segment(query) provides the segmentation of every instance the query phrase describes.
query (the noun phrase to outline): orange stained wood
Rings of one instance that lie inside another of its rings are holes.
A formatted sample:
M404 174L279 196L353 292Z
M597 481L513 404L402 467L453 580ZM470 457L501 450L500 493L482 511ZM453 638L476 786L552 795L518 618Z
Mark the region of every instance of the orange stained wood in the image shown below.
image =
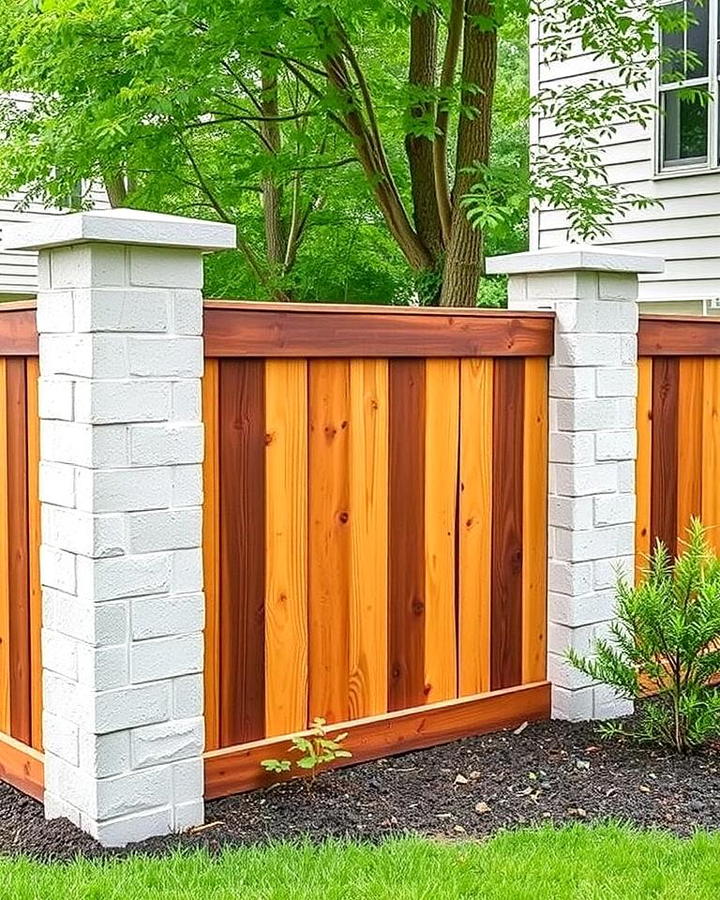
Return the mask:
M8 465L7 442L7 381L6 360L0 357L0 732L9 734L11 725L10 712L10 679L11 675L10 658L10 575L8 530L9 526L8 505Z
M42 802L44 794L44 763L42 754L34 748L29 747L9 736L0 733L0 779L14 786L24 793Z
M205 627L205 660L204 667L206 748L211 751L219 746L220 649L219 630L220 592L219 563L219 501L218 490L219 468L219 422L218 359L206 359L202 386L203 418L205 429L205 453L203 471L204 485L203 534L203 556L206 612Z
M635 540L636 562L636 577L645 568L650 549L651 536L652 454L652 402L653 360L649 357L641 357L638 361L637 429L638 441L636 472L636 535Z
M547 550L548 398L548 362L540 357L525 360L525 391L523 457L523 527L522 614L523 644L522 677L523 683L539 682L546 677L546 638Z
M702 358L689 358L680 360L679 373L678 437L678 466L677 533L680 540L684 540L691 518L700 516L702 511L703 474L702 469L703 439L703 395L704 363Z
M426 363L425 386L425 563L425 691L428 704L457 697L455 544L457 504L459 395L459 362L453 359L428 359Z
M309 718L322 717L329 722L344 721L349 715L349 623L351 516L349 488L350 434L350 368L348 360L312 360L308 366L309 390L309 660Z
M350 461L351 565L349 629L349 710L351 719L378 715L387 710L387 635L388 451L388 364L383 358L350 361Z
M464 696L487 692L490 686L490 599L491 593L492 503L493 365L493 359L466 359L461 361L460 411L460 467L458 559L458 655L459 695Z
M708 537L716 552L720 552L720 358L706 357L704 361L703 384L702 466L703 478L702 503L702 521L709 530Z
M266 677L266 732L268 736L291 733L303 729L307 725L308 696L307 499L308 488L307 469L307 366L304 360L274 359L266 361L265 382L266 446Z
M39 471L40 452L39 443L38 384L39 367L37 358L28 358L26 363L27 383L28 522L29 542L30 616L31 660L31 717L32 727L31 738L32 746L37 750L42 750L42 670L41 647L41 592L39 566L40 528Z

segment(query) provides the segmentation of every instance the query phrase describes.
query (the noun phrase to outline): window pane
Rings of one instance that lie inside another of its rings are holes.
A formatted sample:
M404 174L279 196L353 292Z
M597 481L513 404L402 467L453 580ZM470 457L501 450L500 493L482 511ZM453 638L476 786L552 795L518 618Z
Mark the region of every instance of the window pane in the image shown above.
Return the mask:
M679 81L684 71L684 59L682 55L684 49L685 33L681 31L662 32L663 65L662 70L662 81L665 83ZM679 15L683 13L685 8L684 2L668 4L668 10Z
M663 127L663 164L671 166L686 163L707 163L708 105L681 97L682 90L663 92L662 101L664 114Z
M707 76L709 55L709 0L704 0L703 6L694 0L682 0L682 2L668 4L666 8L679 16L686 15L696 21L685 30L664 32L662 36L662 47L664 59L662 70L662 79L664 83L679 81L685 78L701 78Z
M687 50L699 58L699 65L697 59L693 65L690 61L687 68L687 76L691 78L706 77L708 72L709 46L709 0L705 0L704 5L700 6L692 2L687 3L688 12L698 23L689 27L687 33Z

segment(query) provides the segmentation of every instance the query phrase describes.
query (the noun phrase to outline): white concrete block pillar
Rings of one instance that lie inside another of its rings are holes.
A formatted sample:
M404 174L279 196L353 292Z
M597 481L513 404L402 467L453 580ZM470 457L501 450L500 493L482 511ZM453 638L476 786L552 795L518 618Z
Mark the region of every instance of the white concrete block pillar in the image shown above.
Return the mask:
M48 818L65 816L107 845L117 845L190 827L203 821L203 643L204 609L201 542L203 432L201 417L203 251L235 246L233 226L126 210L72 214L17 228L7 236L7 247L40 250L40 285L37 314L40 348L40 374L42 543L45 806Z
M553 687L553 716L575 720L612 718L629 712L631 707L606 686L593 684L567 664L564 654L569 646L584 653L592 639L604 633L612 617L618 570L631 575L634 563L638 297L637 274L663 271L662 259L579 245L562 247L489 259L487 272L509 274L509 308L516 311L553 310L556 315L554 356L550 359L548 591L548 675Z

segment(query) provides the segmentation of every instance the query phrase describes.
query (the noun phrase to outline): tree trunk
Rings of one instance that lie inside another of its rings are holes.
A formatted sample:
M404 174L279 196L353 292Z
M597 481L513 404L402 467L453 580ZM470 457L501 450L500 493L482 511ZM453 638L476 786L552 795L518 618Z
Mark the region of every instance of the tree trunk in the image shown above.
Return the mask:
M408 134L405 140L405 147L409 165L413 203L414 223L418 235L435 259L439 261L443 248L442 232L434 179L433 142L428 136ZM425 11L415 7L411 18L409 82L411 90L419 89L419 96L410 110L411 117L419 120L425 119L434 125L434 103L426 98L435 85L437 62L437 12L431 5Z
M491 121L497 58L497 32L494 24L495 4L486 0L466 0L462 74L463 89L462 96L462 108L474 107L474 116L462 115L458 124L455 183L453 188L451 232L440 302L442 306L475 306L479 282L483 264L483 240L481 231L471 225L459 201L470 189L476 177L464 170L473 163L488 164L490 155Z
M113 209L123 207L127 200L127 191L125 179L122 173L117 173L113 175L105 175L103 179L105 190L107 194L110 205Z
M283 267L285 259L286 241L282 216L282 190L272 175L268 175L262 179L262 193L267 259L273 272L279 273ZM271 148L273 154L279 153L281 146L281 137L278 119L279 111L276 75L264 66L261 74L262 88L261 100L262 114L265 118L261 125L261 130L267 146Z

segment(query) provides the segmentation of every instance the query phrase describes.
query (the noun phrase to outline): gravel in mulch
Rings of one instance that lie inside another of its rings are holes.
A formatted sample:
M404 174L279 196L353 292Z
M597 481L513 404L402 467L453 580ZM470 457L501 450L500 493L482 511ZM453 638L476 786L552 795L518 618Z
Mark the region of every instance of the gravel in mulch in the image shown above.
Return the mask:
M178 846L216 851L224 846L260 843L285 839L343 837L376 841L410 832L440 839L480 839L500 829L547 823L589 822L608 818L626 820L642 827L660 827L679 835L720 827L720 750L715 748L687 758L618 738L601 740L594 725L550 722L529 725L518 733L510 731L486 735L320 775L313 784L295 782L207 803L205 828L170 838L152 839L121 851L105 851L66 821L44 822L41 805L5 785L0 785L0 854L24 853L44 858L69 859L79 854L92 857L139 851L156 854Z

